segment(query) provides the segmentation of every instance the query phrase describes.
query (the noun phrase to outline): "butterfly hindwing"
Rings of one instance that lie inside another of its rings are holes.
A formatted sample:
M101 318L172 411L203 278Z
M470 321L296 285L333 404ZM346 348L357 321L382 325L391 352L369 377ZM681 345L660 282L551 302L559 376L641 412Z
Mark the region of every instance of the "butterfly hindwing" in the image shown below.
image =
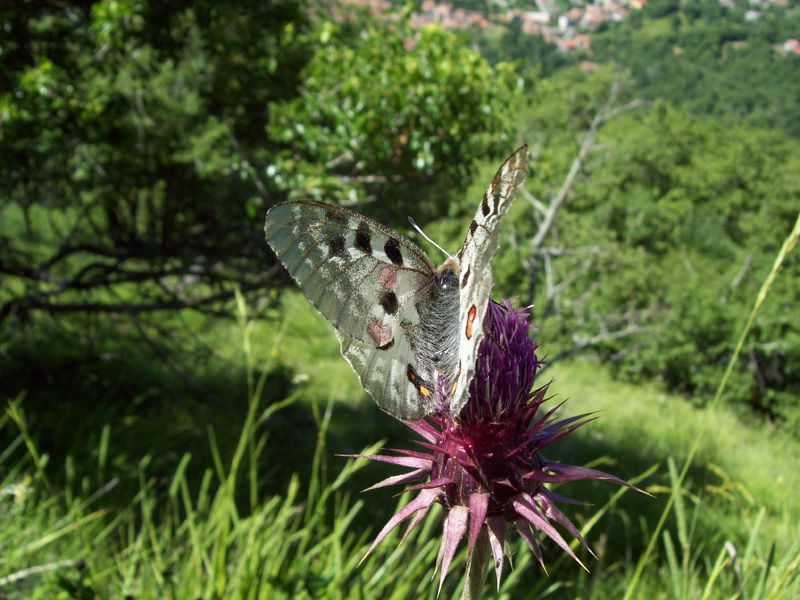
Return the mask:
M527 174L527 144L519 148L503 163L490 184L470 225L464 242L458 255L460 263L460 298L459 319L461 326L459 346L459 370L450 404L451 414L457 415L467 401L470 382L474 377L478 346L483 336L482 326L492 287L491 261L496 249L499 220L506 214L514 198L517 188L521 186Z
M267 240L281 261L312 303L336 328L343 354L356 372L363 386L385 410L399 417L416 418L429 411L427 399L407 377L408 366L415 364L414 337L420 318L415 307L419 296L425 294L433 279L433 268L425 255L411 242L376 222L352 211L316 202L290 202L274 206L268 213L265 228Z
M400 418L413 419L421 418L430 412L431 404L407 378L408 365L414 360L414 353L406 337L398 334L392 346L384 351L377 350L370 342L364 342L354 338L341 330L336 331L343 355L356 373L362 385L385 411Z

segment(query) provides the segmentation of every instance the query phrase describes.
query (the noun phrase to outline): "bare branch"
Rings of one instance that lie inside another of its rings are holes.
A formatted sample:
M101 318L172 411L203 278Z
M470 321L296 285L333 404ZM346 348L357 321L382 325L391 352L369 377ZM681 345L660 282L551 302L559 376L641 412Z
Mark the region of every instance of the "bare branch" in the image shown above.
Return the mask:
M546 296L548 303L552 302L555 297L555 290L553 270L551 257L545 254L544 258L546 290Z
M574 271L570 271L571 280L559 283L554 282L554 269L550 259L562 255L576 253L588 253L593 256L601 252L600 245L579 249L563 249L556 244L550 247L544 248L545 239L552 235L557 214L571 194L580 173L582 173L588 156L595 146L598 132L602 125L612 119L643 104L639 98L621 106L615 106L619 95L619 83L614 81L603 106L594 115L588 128L584 133L576 154L569 169L555 194L547 206L527 190L523 190L524 196L535 209L539 228L530 240L528 257L524 262L530 278L527 302L532 303L536 292L537 282L537 259L541 256L544 260L546 291L548 303L552 303L563 289L578 276ZM591 264L591 259L585 262L578 272L585 272ZM539 215L544 216L539 223Z
M645 101L642 99L634 99L634 100L624 105L615 108L608 111L604 118L605 121L609 121L626 112L628 112L645 104Z
M354 157L354 153L349 149L344 152L328 161L325 165L326 170L332 170L342 164L353 161Z
M543 221L530 243L531 253L536 253L553 225L557 211L566 199L573 188L576 179L582 168L588 154L594 144L599 127L609 119L609 115L612 111L611 107L618 97L619 84L615 83L604 106L595 115L588 129L584 135L580 148L560 188L548 207Z
M0 322L14 313L41 310L52 314L63 313L136 314L173 310L191 309L214 315L227 316L225 311L214 310L209 307L232 298L234 284L238 285L242 291L246 292L262 288L280 271L279 265L273 264L270 269L247 280L215 274L210 268L203 271L204 280L210 283L215 282L223 287L222 291L193 297L183 297L165 284L165 277L198 277L192 270L192 265L172 269L138 270L125 271L115 268L119 265L112 265L94 280L82 281L86 268L70 280L58 281L55 289L41 290L12 298L0 306ZM148 302L108 301L57 301L58 297L68 292L85 292L104 287L113 293L121 284L146 283L161 291L159 296ZM18 271L0 267L0 272L41 281L53 282L53 278L43 276L34 269L22 269ZM105 265L92 264L101 268Z
M548 209L541 200L540 200L525 188L521 188L522 194L534 208L542 214L547 216Z
M138 314L143 313L182 309L197 309L223 300L232 298L233 291L226 291L221 293L213 294L195 300L175 300L175 299L156 301L149 303L122 302L118 303L92 302L64 302L52 303L41 297L25 297L12 300L0 307L0 321L17 309L32 310L43 310L51 314L70 313ZM216 314L227 315L225 311L212 311ZM249 287L242 287L244 292L254 288Z
M376 183L401 182L406 179L403 175L397 174L389 176L376 174L371 175L355 175L351 176L345 175L335 175L336 178L345 183L356 183L369 184Z
M246 155L233 131L233 127L227 126L226 128L230 142L245 164L248 168L251 175L257 191L262 199L269 201L271 201L267 186L261 178L257 169Z
M578 246L570 248L552 247L540 247L537 252L537 255L544 256L557 257L570 255L591 254L595 255L602 253L603 247L599 245L594 245L590 246Z
M595 256L590 254L581 264L580 267L572 269L566 277L555 286L554 293L560 293L575 281L588 272L593 264Z
M579 353L587 349L601 344L610 341L647 332L647 328L634 323L616 331L605 331L589 338L581 338L573 336L574 345L570 348L558 353L555 357L547 359L542 369L543 372L547 367L551 366L559 361Z

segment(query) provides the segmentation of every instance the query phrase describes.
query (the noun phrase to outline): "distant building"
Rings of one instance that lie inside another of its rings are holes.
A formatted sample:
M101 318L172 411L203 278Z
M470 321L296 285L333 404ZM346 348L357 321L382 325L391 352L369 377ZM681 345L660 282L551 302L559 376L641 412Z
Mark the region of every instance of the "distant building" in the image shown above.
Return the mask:
M524 34L529 35L542 35L543 30L541 25L535 22L527 20L523 20L521 29Z
M800 40L792 38L785 41L780 47L783 52L787 54L791 54L800 55Z
M599 68L600 64L590 61L581 61L580 66L581 71L585 73L589 73L593 72Z
M578 34L573 38L575 42L575 48L582 50L588 50L590 47L591 41L589 36L584 34Z
M523 14L523 19L536 23L540 25L547 25L550 21L551 13L546 11L528 11Z
M535 0L536 11L509 7L510 1L497 0L487 5L487 15L480 11L457 7L455 1L438 2L434 0L423 0L418 11L413 12L409 18L411 28L416 30L435 24L447 30L461 30L473 27L485 28L519 19L521 32L525 35L534 35L542 38L545 43L556 45L563 52L590 50L591 40L587 33L608 22L625 20L630 11L642 8L648 0L570 0L571 5L557 4L557 0ZM401 11L389 0L338 0L338 5L333 6L334 15L341 19L348 18L347 12L336 9L354 5L363 6L383 21L400 19ZM784 0L751 0L757 3L776 3ZM414 40L410 39L406 41L408 48L413 48ZM723 3L736 0L718 0Z
M583 8L579 7L574 7L569 10L566 14L571 24L576 24L580 22L585 12Z
M581 24L582 25L587 28L594 29L606 21L606 19L601 7L595 4L587 5Z

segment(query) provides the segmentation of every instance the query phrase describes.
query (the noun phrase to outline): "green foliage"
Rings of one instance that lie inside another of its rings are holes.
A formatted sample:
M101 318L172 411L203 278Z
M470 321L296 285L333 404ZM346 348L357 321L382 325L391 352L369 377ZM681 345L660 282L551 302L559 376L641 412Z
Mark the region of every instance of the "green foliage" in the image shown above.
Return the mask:
M135 2L97 2L88 9L25 4L26 12L15 10L3 14L4 24L16 43L4 62L2 75L8 84L2 98L2 150L11 169L3 169L4 201L47 202L53 207L84 206L98 199L117 243L128 237L155 235L144 227L150 218L161 225L165 219L179 232L161 228L159 240L170 246L186 233L180 230L205 219L215 203L221 185L229 188L238 176L240 158L231 140L234 136L249 148L256 141L263 143L261 132L266 123L266 103L294 95L297 69L305 62L306 46L299 32L304 25L302 4L281 0L268 3L245 2L216 9L196 3L193 7Z
M3 223L0 270L18 279L2 296L1 318L39 308L53 312L93 309L132 312L201 303L210 298L207 288L187 287L185 276L215 286L216 290L232 289L231 279L250 289L264 282L255 267L264 251L251 235L261 216L247 210L257 196L255 167L268 151L263 134L268 118L266 104L294 96L298 73L309 53L303 31L307 28L304 4L290 0L259 2L246 0L221 6L214 3L158 3L106 1L88 4L23 3L0 13L3 28L10 39L0 72L4 84L0 96L0 187L0 219Z
M710 398L736 342L736 336L749 311L751 302L782 240L796 220L800 181L793 139L772 130L727 126L709 118L693 117L664 103L641 107L606 124L579 180L557 219L555 237L567 251L552 262L551 277L557 282L571 282L555 298L545 296L543 265L539 262L535 278L518 266L527 258L526 245L504 250L494 266L503 294L531 293L545 338L568 348L575 338L586 339L632 326L631 336L609 337L592 346L625 377L640 379L658 377L670 388L703 403ZM800 274L798 257L790 256L761 314L725 396L727 400L778 418L796 430L797 363L800 357L794 341L800 332L790 316ZM558 187L574 156L576 141L602 103L613 74L605 70L588 77L572 69L537 85L538 105L528 113L528 123L541 147L526 188L545 201ZM524 240L539 228L528 207L521 207L513 235Z
M631 94L651 99L661 99L695 114L712 114L731 123L773 127L795 136L800 135L800 113L796 110L800 99L800 57L785 54L776 47L797 35L800 13L796 7L758 6L762 17L755 23L744 23L744 9L727 9L716 2L660 0L647 3L642 15L619 24L593 36L592 47L595 60L610 61L632 72Z
M316 51L302 75L304 83L301 95L293 102L271 107L270 135L287 145L271 169L278 184L290 188L292 197L314 197L336 202L346 199L350 204L378 195L380 203L375 211L390 220L412 212L422 219L440 215L449 190L462 188L477 158L509 145L510 112L508 106L513 100L515 81L511 67L501 64L493 68L455 36L432 25L416 35L402 23L388 28L373 26L352 39L325 22L318 33Z
M609 232L611 241L630 257L630 277L623 275L624 287L612 284L609 305L623 306L633 301L654 311L652 322L657 332L638 352L627 352L620 362L623 372L661 376L670 388L701 398L710 398L761 280L768 270L781 238L776 233L788 234L794 221L800 185L791 140L772 133L749 129L725 128L657 105L640 119L622 122L608 135L619 140L614 150L619 162L586 192L587 204L581 209L593 212L592 226ZM786 319L792 299L797 293L798 260L791 258L751 339L727 398L794 421L792 402L778 405L768 399L765 390L793 395L800 391L784 374L793 372L800 355L788 344L775 345L774 340L797 337L797 328ZM610 344L609 355L621 351L625 344ZM630 285L641 291L631 295ZM633 269L643 274L635 278Z
M364 36L321 19L309 27L305 3L296 0L242 1L234 3L158 3L103 1L86 6L26 4L0 13L3 29L11 34L0 70L0 157L0 224L0 270L14 279L0 299L0 319L41 309L52 313L94 311L136 313L189 307L213 311L230 298L234 286L250 291L267 285L261 227L265 208L288 195L346 201L380 193L391 208L424 186L430 195L459 187L477 159L506 139L513 80L509 67L492 67L456 37L433 27L414 40L407 28L364 22L370 29ZM419 218L436 213L437 202L426 202Z

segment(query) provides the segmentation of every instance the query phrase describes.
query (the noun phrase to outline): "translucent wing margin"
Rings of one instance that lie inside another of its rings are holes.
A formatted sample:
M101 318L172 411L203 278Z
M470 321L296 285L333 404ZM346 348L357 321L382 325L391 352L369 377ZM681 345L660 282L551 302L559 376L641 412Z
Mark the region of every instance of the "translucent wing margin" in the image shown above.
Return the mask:
M518 188L522 185L527 174L527 145L523 145L511 154L498 170L483 197L473 220L470 225L464 242L458 256L460 263L460 303L459 318L461 326L459 346L459 358L460 370L450 404L451 414L457 415L468 399L469 386L474 376L478 347L483 336L482 326L492 287L491 261L496 249L499 221L507 212Z

